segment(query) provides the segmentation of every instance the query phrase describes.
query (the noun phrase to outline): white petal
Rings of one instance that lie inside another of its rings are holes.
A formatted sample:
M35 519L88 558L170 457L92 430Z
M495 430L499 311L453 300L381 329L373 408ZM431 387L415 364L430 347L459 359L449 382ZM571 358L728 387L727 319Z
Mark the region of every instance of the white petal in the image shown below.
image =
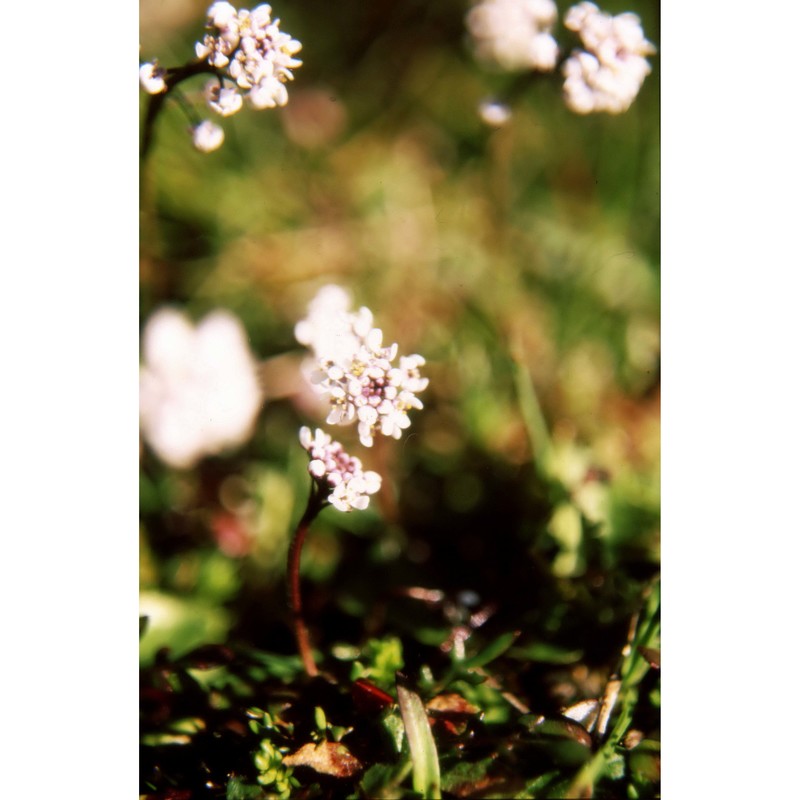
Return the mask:
M308 470L314 477L320 478L324 476L326 472L326 466L320 459L315 459L310 461L308 466Z
M378 417L378 413L375 408L369 405L366 405L359 408L357 415L360 421L366 424L370 425L374 424Z
M377 472L371 471L365 471L363 475L365 483L365 491L369 494L373 494L380 490L382 479L381 477Z

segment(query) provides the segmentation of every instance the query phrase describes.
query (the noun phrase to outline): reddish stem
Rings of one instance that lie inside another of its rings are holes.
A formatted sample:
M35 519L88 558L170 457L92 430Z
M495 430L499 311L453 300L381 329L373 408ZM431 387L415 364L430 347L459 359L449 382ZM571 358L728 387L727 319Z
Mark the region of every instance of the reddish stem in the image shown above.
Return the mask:
M319 673L314 661L308 632L303 615L300 582L300 564L303 545L311 523L324 505L317 488L317 484L313 484L307 508L296 529L288 551L287 575L289 604L292 612L292 624L299 652L306 674L313 677Z
M390 522L396 521L398 516L398 509L397 498L392 482L383 479L377 498L383 518ZM374 445L375 469L379 474L388 476L394 473L390 460L390 452L387 446L387 438L380 435L375 438Z

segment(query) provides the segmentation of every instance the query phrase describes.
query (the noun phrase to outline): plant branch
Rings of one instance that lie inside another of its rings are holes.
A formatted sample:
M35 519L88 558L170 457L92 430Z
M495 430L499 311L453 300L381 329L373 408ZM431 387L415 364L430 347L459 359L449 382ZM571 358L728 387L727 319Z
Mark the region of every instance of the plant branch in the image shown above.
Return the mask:
M308 631L303 617L300 578L300 565L303 545L312 522L326 503L316 482L312 481L311 491L306 509L296 529L289 547L287 569L288 599L292 614L292 625L300 655L306 674L313 677L319 673L314 661Z
M163 108L168 95L182 82L199 74L212 74L221 79L221 73L206 61L193 61L183 66L174 68L167 68L165 77L166 89L162 92L150 96L143 126L142 137L140 149L140 158L143 162L149 152L153 143L155 122Z

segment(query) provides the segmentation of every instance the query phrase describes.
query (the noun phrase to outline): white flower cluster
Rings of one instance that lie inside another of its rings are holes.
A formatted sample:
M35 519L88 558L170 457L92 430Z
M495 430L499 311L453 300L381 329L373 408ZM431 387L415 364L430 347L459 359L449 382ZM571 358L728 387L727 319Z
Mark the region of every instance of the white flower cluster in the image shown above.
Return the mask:
M328 286L322 289L310 306L309 316L298 324L295 331L298 341L311 347L318 362L310 378L319 391L328 396L331 407L327 424L348 424L357 420L360 442L370 448L377 433L399 439L403 430L410 426L408 411L413 408L420 409L424 406L416 395L427 387L429 379L421 377L419 369L426 361L421 355L401 356L399 366L393 366L398 350L397 343L384 348L382 330L372 327L372 313L364 307L356 313L349 312L349 298L340 288Z
M550 33L557 18L557 8L553 0L482 0L467 12L466 23L475 45L477 57L510 71L529 69L544 71L554 70L558 54L558 44Z
M236 8L228 2L215 2L208 9L207 28L209 32L195 46L196 57L220 72L205 85L205 100L210 109L225 118L236 113L243 107L243 90L250 105L256 109L272 108L286 105L289 99L285 83L293 78L292 69L302 65L302 61L294 57L302 47L301 43L279 29L280 19L273 20L271 6L263 3L252 10ZM190 128L195 149L206 153L218 149L225 138L222 127L204 119ZM139 79L144 92L154 95L168 91L167 70L154 61L140 64ZM176 69L173 74L179 75L181 71Z
M242 98L238 90L246 90L249 103L256 109L272 108L285 105L289 99L285 82L293 79L292 69L300 66L303 62L293 57L301 50L301 43L279 29L279 20L271 20L271 5L262 4L252 10L238 9L226 2L215 2L208 10L207 33L202 42L195 43L196 56L217 69L227 69L227 74L235 83L235 87L226 87L218 81L212 81L206 86L207 100L211 108L224 116L236 113L242 106Z
M318 428L312 437L310 429L304 426L300 430L299 438L302 445L307 451L311 459L308 466L308 471L319 484L331 489L327 501L340 511L362 510L368 507L370 495L379 491L381 484L381 477L375 471L364 471L360 460L346 453L341 444Z
M160 309L148 320L143 333L143 364L140 371L140 422L143 435L161 460L176 468L189 468L203 457L243 443L249 438L262 401L262 395L257 378L256 364L248 348L246 334L238 319L226 311L212 312L196 327L181 313L173 309Z
M564 63L563 70L565 77L564 92L567 105L573 111L583 114L596 112L621 113L630 108L651 68L645 57L655 53L655 46L645 39L639 17L631 12L613 16L601 11L592 2L582 2L569 9L564 21L565 27L578 33L586 50L574 52Z

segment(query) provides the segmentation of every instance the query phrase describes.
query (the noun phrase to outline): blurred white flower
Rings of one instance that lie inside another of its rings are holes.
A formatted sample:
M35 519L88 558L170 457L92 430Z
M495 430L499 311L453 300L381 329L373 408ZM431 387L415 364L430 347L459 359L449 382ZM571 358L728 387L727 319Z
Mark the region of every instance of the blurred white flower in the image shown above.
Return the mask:
M568 10L564 23L566 27L578 33L586 50L574 52L563 64L565 101L571 110L583 114L596 112L621 113L627 110L633 102L651 68L645 57L656 52L654 45L645 39L638 16L628 13L612 16L602 11L592 2L582 2Z
M480 117L483 122L491 127L502 127L509 121L512 115L511 109L506 105L500 102L493 100L484 100L479 104L478 111Z
M265 3L250 11L246 9L236 10L230 3L218 2L209 7L207 25L209 32L195 46L196 55L218 69L227 69L228 74L241 90L248 90L247 98L253 107L259 109L285 105L289 101L285 83L294 78L292 70L302 65L302 61L294 57L302 47L301 43L279 29L280 20L271 18L272 7Z
M340 511L362 510L368 507L370 495L380 490L381 478L378 473L371 471L364 471L360 459L347 454L340 443L332 440L330 436L318 428L312 437L310 429L304 426L300 430L299 438L302 445L310 455L308 471L320 485L331 490L326 499Z
M243 104L242 98L235 87L221 86L218 80L211 80L206 84L205 91L206 100L209 107L222 116L227 117L236 113L241 109Z
M157 62L147 63L141 65L139 71L139 77L142 88L149 94L156 94L163 93L167 88L165 80L166 70L158 65Z
M330 407L327 424L350 424L357 420L360 442L370 448L377 433L398 439L410 423L408 411L413 408L421 409L423 405L416 395L427 387L429 379L421 377L419 369L426 362L421 355L402 356L399 367L392 366L398 351L398 344L382 347L382 330L372 327L373 314L363 306L358 313L349 312L350 298L344 290L336 286L325 286L310 304L308 317L296 325L295 334L298 340L312 349L317 362L309 378L319 392L328 397Z
M262 400L256 372L257 366L248 348L246 334L238 319L227 311L213 311L196 327L181 313L173 309L160 309L148 320L143 333L142 350L143 364L140 370L140 423L144 437L162 461L176 468L189 468L202 458L242 444L250 437Z
M194 147L201 152L207 153L215 150L219 148L224 140L224 132L222 128L208 120L204 120L192 129L192 138Z
M351 297L345 289L336 285L331 284L321 287L309 304L307 317L296 324L294 332L298 342L310 348L316 360L326 359L333 361L344 360L357 351L366 335L372 328L373 316L370 310L365 307L360 308L357 312L350 312Z
M466 17L466 24L473 40L477 57L509 71L529 69L549 72L555 68L558 55L558 45L551 32L557 17L557 8L553 0L482 0L471 8Z

